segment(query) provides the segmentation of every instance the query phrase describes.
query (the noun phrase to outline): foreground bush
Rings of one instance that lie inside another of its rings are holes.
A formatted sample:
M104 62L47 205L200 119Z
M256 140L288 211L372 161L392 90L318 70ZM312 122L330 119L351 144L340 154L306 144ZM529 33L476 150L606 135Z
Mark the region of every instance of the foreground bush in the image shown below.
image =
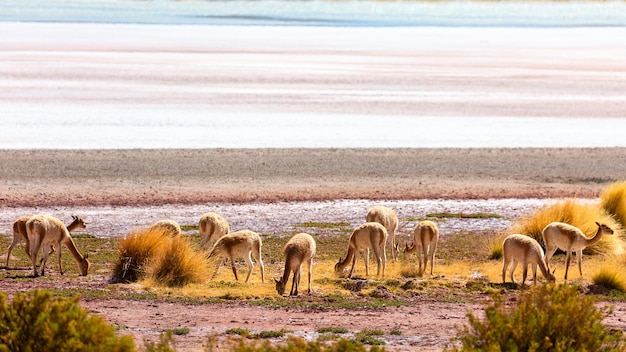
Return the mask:
M564 222L579 228L588 238L594 236L598 229L596 222L604 223L615 231L615 234L611 236L604 236L596 245L585 248L584 253L591 254L620 254L625 246L621 237L622 227L618 223L599 206L595 204L582 203L573 199L569 199L555 204L546 206L540 209L533 215L523 219L514 225L512 229L512 233L519 233L528 235L535 239L545 248L542 236L542 231L550 222Z
M600 197L600 205L607 213L611 215L624 227L626 224L626 181L620 181L607 186Z
M134 351L134 342L130 336L116 337L114 328L98 316L89 314L78 305L78 297L72 299L57 297L53 297L49 291L37 290L24 293L16 293L11 304L7 303L5 294L0 292L0 351Z
M507 308L501 296L494 296L494 303L485 308L485 319L481 320L470 312L468 315L470 327L465 326L461 331L459 339L462 345L453 349L457 351L599 351L624 351L626 344L621 331L612 333L603 326L601 322L607 311L596 308L592 298L579 293L577 288L564 284L559 286L551 285L537 286L520 295L517 308Z

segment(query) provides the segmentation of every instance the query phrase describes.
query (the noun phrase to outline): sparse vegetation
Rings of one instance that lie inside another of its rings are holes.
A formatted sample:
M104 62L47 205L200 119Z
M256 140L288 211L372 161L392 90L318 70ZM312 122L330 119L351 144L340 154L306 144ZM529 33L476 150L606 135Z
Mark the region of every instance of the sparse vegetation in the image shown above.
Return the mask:
M468 312L469 325L461 329L459 339L461 346L454 346L453 351L475 351L479 350L508 351L623 351L626 346L622 331L612 332L602 325L602 319L609 311L596 308L592 297L582 295L576 286L563 284L558 286L552 285L543 285L532 288L520 295L517 307L512 309L506 306L504 298L500 295L493 295L494 302L486 306L484 319Z
M503 217L499 214L491 213L431 213L427 214L427 218L438 218L442 219L449 218L459 218L474 219L479 218L477 219L494 218L499 218Z
M344 334L348 332L348 331L346 328L342 327L322 327L324 328L320 328L316 331L319 333L327 333Z
M374 336L383 336L384 332L380 330L375 329L371 330L364 330L357 333L355 337L355 341L362 344L373 345L386 345L385 341L377 338Z

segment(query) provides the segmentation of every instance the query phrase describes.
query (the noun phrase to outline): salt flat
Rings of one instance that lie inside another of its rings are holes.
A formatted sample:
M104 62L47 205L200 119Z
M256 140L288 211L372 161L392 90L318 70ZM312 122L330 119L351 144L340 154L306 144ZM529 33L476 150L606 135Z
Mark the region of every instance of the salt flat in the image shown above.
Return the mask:
M0 23L0 132L0 149L202 148L317 147L625 147L626 76L626 27L318 27L158 25L84 23ZM57 138L68 133L72 138Z

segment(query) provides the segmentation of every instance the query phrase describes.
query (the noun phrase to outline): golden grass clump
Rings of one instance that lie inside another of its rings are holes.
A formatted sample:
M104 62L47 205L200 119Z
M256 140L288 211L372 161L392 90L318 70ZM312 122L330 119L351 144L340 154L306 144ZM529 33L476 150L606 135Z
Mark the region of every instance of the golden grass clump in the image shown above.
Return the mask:
M488 259L493 260L501 259L503 256L503 244L505 237L506 239L507 234L503 234L492 238L488 244L489 248L489 254Z
M119 260L113 269L112 282L125 283L135 282L146 277L146 268L148 263L154 256L156 252L162 251L162 247L166 246L171 239L163 230L153 229L145 229L132 232L125 238L120 241L118 247Z
M565 222L578 228L589 238L594 236L598 229L596 222L604 223L615 231L615 234L611 236L605 236L596 245L585 248L585 253L590 254L612 254L619 255L623 252L624 244L622 237L622 226L616 221L599 206L594 203L583 203L574 199L568 199L554 204L546 206L538 210L534 215L522 219L512 226L512 233L519 233L528 235L537 240L545 248L542 236L542 231L546 226L552 222Z
M593 274L592 278L592 282L596 285L602 286L608 289L615 289L626 293L626 275L624 272L624 268L620 266L610 265L605 264L601 267Z
M171 238L166 246L161 246L156 250L147 270L151 278L156 284L171 287L181 287L193 283L203 283L209 276L209 271L207 265L207 261L203 253L195 250L191 246L188 239L183 236L177 236Z
M605 188L600 197L600 205L607 213L611 215L624 227L626 224L626 181L620 181L611 184Z
M139 280L148 279L158 285L163 285L171 287L180 287L190 283L200 283L209 277L207 263L203 253L193 249L186 237L182 236L171 237L166 230L161 228L150 228L136 231L120 241L118 248L119 260L113 269L112 282L125 283L135 282Z

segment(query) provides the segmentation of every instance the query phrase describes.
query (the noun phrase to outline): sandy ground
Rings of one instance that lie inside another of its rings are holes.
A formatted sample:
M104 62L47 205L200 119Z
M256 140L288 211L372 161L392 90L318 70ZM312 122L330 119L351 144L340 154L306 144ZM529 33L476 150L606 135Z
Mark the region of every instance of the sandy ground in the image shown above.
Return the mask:
M134 206L147 209L153 204L201 204L205 202L226 202L236 207L250 201L270 203L283 200L377 199L382 200L432 198L468 199L477 198L596 197L608 183L626 178L626 164L614 162L623 159L624 148L602 149L339 149L197 150L36 151L0 151L0 202L2 209L47 205L79 206L113 204ZM466 311L481 311L481 304L452 304L426 300L416 297L406 307L377 309L273 308L252 306L242 302L198 305L157 301L125 301L101 299L84 300L81 304L116 325L127 327L122 333L132 333L140 344L145 339L156 339L164 329L180 326L190 327L190 334L177 337L177 347L182 351L197 351L210 332L222 333L228 328L241 327L256 331L285 328L300 336L315 339L318 327L344 326L354 333L369 328L400 329L403 335L387 337L387 349L400 351L440 350L449 344L457 326L464 324ZM52 280L16 280L2 282L4 292L13 292L36 288L81 285L89 289L98 290L108 286L104 274L84 278L56 278ZM612 327L624 328L623 318L626 307L618 303L615 314L606 319Z
M583 149L568 148L564 149L220 149L198 150L128 150L0 151L0 206L89 205L147 205L172 203L195 204L210 202L266 202L300 200L350 199L414 199L443 198L447 199L596 197L608 183L626 178L626 164L622 162L626 152L625 148L605 148Z

